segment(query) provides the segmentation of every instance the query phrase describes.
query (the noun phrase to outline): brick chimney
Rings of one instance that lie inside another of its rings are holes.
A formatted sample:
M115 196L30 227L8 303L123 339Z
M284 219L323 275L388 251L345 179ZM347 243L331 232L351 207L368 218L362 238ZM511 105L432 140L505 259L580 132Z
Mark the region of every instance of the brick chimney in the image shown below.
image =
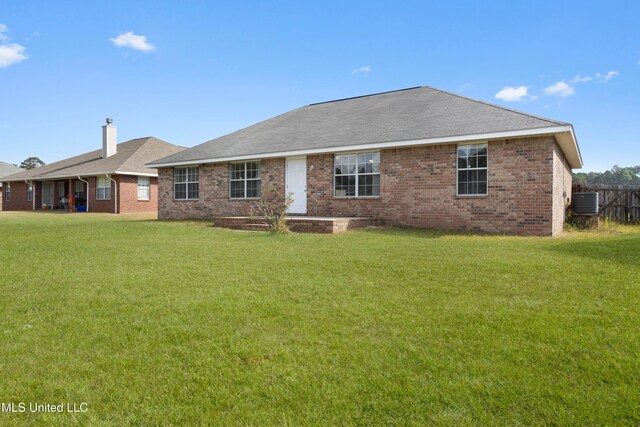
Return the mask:
M116 127L112 125L113 120L110 118L106 118L106 124L102 128L103 141L102 150L102 157L106 158L116 154L117 150L116 139Z

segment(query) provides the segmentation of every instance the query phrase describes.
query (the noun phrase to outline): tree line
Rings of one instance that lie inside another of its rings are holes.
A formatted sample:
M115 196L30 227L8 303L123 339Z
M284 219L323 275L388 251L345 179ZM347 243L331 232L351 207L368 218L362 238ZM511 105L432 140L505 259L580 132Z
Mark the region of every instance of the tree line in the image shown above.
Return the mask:
M640 166L622 167L615 165L611 169L604 172L581 172L573 173L573 183L583 185L615 185L636 186L640 186Z

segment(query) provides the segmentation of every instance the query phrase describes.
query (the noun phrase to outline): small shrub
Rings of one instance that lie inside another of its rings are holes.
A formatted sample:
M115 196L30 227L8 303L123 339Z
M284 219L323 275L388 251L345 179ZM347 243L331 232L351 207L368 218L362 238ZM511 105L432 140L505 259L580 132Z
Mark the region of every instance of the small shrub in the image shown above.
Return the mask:
M573 231L584 230L585 228L584 224L578 221L575 216L572 205L567 205L565 211L565 218L564 229L567 231Z
M566 212L564 228L567 231L575 232L576 231L594 231L608 233L617 233L620 225L618 222L612 220L608 217L600 218L598 227L592 227L586 222L579 219L580 217L573 212L572 206L568 206Z
M289 229L286 222L287 218L287 211L293 202L293 193L289 193L284 196L284 198L275 191L269 189L256 204L251 213L251 217L258 216L264 218L269 228L269 232L280 233L288 233Z

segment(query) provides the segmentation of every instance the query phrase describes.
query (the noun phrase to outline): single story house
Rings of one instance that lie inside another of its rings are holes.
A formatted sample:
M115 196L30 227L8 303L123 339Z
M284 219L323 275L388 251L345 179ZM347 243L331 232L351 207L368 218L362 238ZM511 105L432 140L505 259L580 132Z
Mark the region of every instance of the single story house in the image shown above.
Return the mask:
M3 196L2 198L3 193L2 178L9 175L14 174L23 170L18 167L12 164L0 161L0 212L2 209L2 204Z
M563 229L565 208L570 201L572 170L583 166L572 124L536 116L429 87L406 89L308 105L150 163L147 167L158 168L159 219L182 219L248 215L257 200L271 194L283 197L292 192L294 201L289 214L326 217L372 217L393 224L442 229L543 236L555 235Z
M112 124L111 119L107 119L107 123L103 128L103 142L101 150L97 150L14 174L2 178L4 190L4 211L61 209L73 211L101 212L112 213L157 212L158 201L157 192L157 169L148 167L145 163L180 152L183 148L152 137L139 138L116 144L116 128Z

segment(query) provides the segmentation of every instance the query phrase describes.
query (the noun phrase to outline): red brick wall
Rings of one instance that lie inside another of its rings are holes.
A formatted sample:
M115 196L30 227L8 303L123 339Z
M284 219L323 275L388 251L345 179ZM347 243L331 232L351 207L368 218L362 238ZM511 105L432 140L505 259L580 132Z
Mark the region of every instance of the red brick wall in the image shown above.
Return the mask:
M553 234L559 234L563 229L566 206L570 203L572 192L572 173L567 161L558 144L554 144L553 151L553 171L554 175L553 186Z
M255 206L255 200L229 200L229 163L223 163L199 165L199 200L173 200L173 168L160 168L158 181L159 193L159 206L158 215L160 219L208 219L218 216L248 215ZM271 187L272 192L284 195L284 176L285 162L283 158L278 159L265 159L261 161L262 194L266 195Z
M431 228L517 234L552 235L552 211L553 149L555 142L553 138L530 138L489 142L488 148L488 196L456 196L456 144L381 150L381 197L371 199L339 199L333 197L333 155L310 156L307 160L308 172L308 214L322 216L373 216L395 224Z
M117 177L119 184L119 193L118 197L119 211L121 213L157 212L158 206L158 193L157 178L151 177L150 180L150 197L148 201L138 200L138 176L131 176L121 175Z
M9 201L4 200L7 183L3 183L3 205L2 209L5 211L29 211L33 210L33 201L27 201L27 195L26 191L27 185L25 182L11 182L11 200ZM40 201L41 199L39 182L34 187L34 197L36 201L35 205L36 209L41 209Z
M157 178L150 178L150 201L138 201L137 196L137 176L129 176L119 175L113 177L118 183L118 204L120 213L148 212L153 213L157 212L158 206ZM82 178L89 183L88 202L90 212L115 213L115 185L111 181L111 197L107 200L96 200L96 177ZM5 202L5 210L32 210L32 202L26 202L26 187L24 182L12 182L11 202ZM36 210L42 209L41 203L41 182L36 182L35 190ZM58 181L52 181L55 208L57 208L60 196L57 185ZM75 193L75 183L77 179L66 180L68 192ZM87 184L85 184L85 194Z
M118 206L118 213L140 213L144 212L153 213L157 212L158 207L157 178L150 177L150 200L146 201L138 200L137 196L138 180L138 176L120 175L111 176L118 184L118 192L117 196ZM96 212L115 213L115 185L111 181L111 196L109 200L96 200L97 189L96 187L97 177L90 177L86 179L90 184L90 212Z
M97 191L97 177L87 177L83 179L89 182L89 191L88 198L89 208L89 212L110 213L115 213L115 195L114 184L115 183L111 182L111 192L110 199L106 200L100 200L96 199ZM118 179L117 175L114 179Z
M379 218L393 224L432 228L529 235L552 235L562 229L562 219L558 213L558 181L562 175L556 172L554 167L561 155L553 136L495 141L488 142L488 195L479 197L456 196L456 144L381 150L381 197L366 199L342 199L333 197L333 154L307 157L307 210L309 216L362 216ZM196 201L173 201L173 168L164 168L159 170L159 219L210 218L218 216L248 215L253 201L231 201L228 197L228 163L201 165L200 172L200 199ZM262 160L263 190L266 182L275 182L280 193L284 191L284 159ZM570 170L566 169L564 175L570 174Z

